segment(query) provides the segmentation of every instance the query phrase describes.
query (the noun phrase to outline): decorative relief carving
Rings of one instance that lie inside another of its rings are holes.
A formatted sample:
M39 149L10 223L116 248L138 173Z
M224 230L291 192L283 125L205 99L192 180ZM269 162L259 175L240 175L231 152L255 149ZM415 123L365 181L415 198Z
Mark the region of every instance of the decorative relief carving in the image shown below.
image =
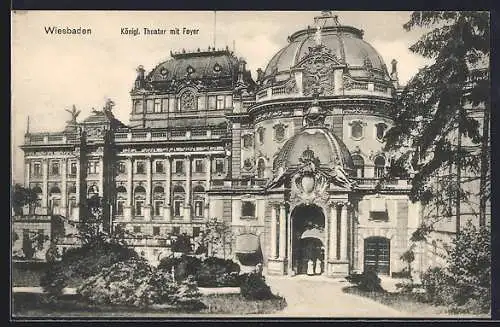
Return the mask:
M334 92L334 70L335 66L342 66L343 64L340 59L330 52L332 51L323 45L317 45L319 46L309 47L309 51L296 66L304 68L303 81L303 91L305 96L308 96L317 91L322 94L327 95L332 95Z
M292 76L285 84L285 92L286 94L297 93L299 92L299 90L297 86L295 78Z
M192 111L196 109L196 100L193 92L189 91L187 91L182 94L180 99L181 101L181 109L183 110Z

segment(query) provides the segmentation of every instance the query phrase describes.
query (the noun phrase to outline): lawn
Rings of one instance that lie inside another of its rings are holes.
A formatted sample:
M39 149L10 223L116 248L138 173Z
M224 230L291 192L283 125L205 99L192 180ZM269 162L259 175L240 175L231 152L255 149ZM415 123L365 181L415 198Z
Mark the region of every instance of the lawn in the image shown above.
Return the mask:
M393 308L399 311L406 312L419 317L451 317L451 316L464 318L468 317L475 318L490 318L490 316L486 314L481 315L469 314L470 315L462 314L453 314L449 313L449 308L445 306L436 306L428 303L422 302L418 294L412 293L375 292L368 292L359 290L356 286L349 286L342 289L343 292L368 298Z
M186 308L167 307L139 308L122 306L104 305L94 305L86 303L79 295L64 295L55 302L50 302L45 294L23 293L13 293L13 315L18 318L25 317L143 317L199 316L214 315L235 315L258 314L272 313L281 310L287 305L283 298L279 298L262 301L245 300L240 294L222 294L201 296L200 300L205 304L206 308L197 311L193 311Z
M36 287L40 286L40 277L44 275L45 271L48 267L48 263L42 262L30 261L32 262L13 262L12 267L12 287ZM81 283L81 278L73 278L68 281L68 287L78 287Z

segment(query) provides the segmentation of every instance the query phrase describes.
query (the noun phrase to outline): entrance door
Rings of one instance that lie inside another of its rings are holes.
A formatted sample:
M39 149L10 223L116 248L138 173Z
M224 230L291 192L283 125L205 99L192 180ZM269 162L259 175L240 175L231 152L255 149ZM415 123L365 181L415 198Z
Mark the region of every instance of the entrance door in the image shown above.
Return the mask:
M367 271L371 270L381 274L389 275L390 269L390 240L386 238L382 237L371 237L364 240L364 270Z
M324 252L322 248L322 244L321 240L314 238L306 238L300 240L300 250L296 259L297 265L297 274L319 275L323 272L324 268Z

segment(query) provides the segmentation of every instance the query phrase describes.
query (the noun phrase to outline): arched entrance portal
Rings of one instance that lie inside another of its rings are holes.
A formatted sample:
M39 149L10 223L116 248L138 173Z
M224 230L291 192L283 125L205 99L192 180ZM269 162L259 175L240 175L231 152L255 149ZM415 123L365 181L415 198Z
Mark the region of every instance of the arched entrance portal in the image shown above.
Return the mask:
M292 224L292 269L298 274L319 275L323 273L325 269L325 242L324 237L325 217L321 208L314 205L300 205L295 208L291 214Z

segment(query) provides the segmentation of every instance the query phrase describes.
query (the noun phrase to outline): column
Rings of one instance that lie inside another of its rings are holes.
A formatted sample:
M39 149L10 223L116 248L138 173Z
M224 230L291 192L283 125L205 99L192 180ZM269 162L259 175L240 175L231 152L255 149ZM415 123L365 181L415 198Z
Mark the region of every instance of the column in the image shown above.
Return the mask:
M133 159L132 157L128 157L127 168L127 201L125 206L124 207L124 216L125 220L131 220L132 216L133 200Z
M25 161L24 179L24 184L25 188L30 188L30 161L28 160Z
M166 175L165 194L164 209L163 214L164 212L164 219L169 222L171 219L171 191L170 193L171 187L171 159L168 155L165 161L166 165L165 164Z
M330 231L329 229L330 234L329 261L333 261L336 260L336 248L337 240L336 236L337 216L337 212L336 207L333 203L330 208Z
M286 258L286 214L285 205L281 203L280 208L280 215L279 219L280 225L279 249L279 256L282 260Z
M328 215L325 215L325 225L324 238L325 242L324 247L324 262L323 275L327 275L328 271L328 265L330 249L330 241L331 243L330 236L330 219L332 218L329 219Z
M147 221L151 220L151 208L152 178L152 158L148 157L146 161L146 199L144 207L144 219Z
M343 261L348 261L347 244L348 225L347 222L347 203L343 203L341 210L341 233L340 240L341 258L339 258Z
M80 216L79 214L80 212L80 200L81 202L80 195L81 182L80 169L80 157L77 156L76 161L76 195L75 193L76 199L76 208L72 209L74 213L72 218L75 220L79 220Z
M67 158L63 158L61 161L61 175L62 179L61 190L61 203L60 214L65 217L67 217Z
M99 196L102 197L103 197L103 189L104 173L103 156L99 157L99 186L98 184L99 192Z
M48 199L48 159L43 159L42 162L42 190L42 213L46 214L47 213Z
M271 206L271 238L270 242L271 250L271 258L277 258L277 222L276 211L276 207L273 203Z
M184 210L184 219L187 221L191 221L191 177L192 179L191 173L192 169L191 164L191 156L189 155L188 154L185 160L186 172L186 184L185 193L186 191Z

